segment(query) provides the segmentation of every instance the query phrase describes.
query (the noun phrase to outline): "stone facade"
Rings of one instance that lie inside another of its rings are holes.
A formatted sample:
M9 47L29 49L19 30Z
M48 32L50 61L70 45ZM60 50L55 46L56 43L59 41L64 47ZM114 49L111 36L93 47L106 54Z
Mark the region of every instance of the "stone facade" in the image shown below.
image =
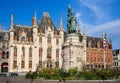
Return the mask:
M15 16L11 15L11 22L10 31L5 34L8 34L8 39L6 42L8 46L9 47L5 49L6 51L4 52L10 51L8 52L10 56L8 60L7 58L6 61L3 61L3 58L0 62L2 68L2 63L6 62L7 63L9 68L8 69L9 72L16 72L25 73L29 71L34 71L39 70L45 68L51 69L54 68L63 68L64 71L68 71L70 68L74 68L74 67L78 68L79 72L83 70L83 68L90 69L98 68L99 69L104 68L105 65L107 69L108 68L112 68L112 41L109 42L107 50L104 49L103 44L103 40L102 38L92 37L86 36L86 34L84 30L82 35L80 31L80 26L78 26L78 31L76 31L75 29L75 33L72 33L73 31L69 33L65 31L64 30L62 23L62 17L60 21L59 31L55 26L48 13L44 13L42 18L41 20L37 22L36 16L36 12L34 16L32 19L32 24L33 25L29 26L18 25L14 23L14 17ZM0 40L0 44L5 45ZM2 53L3 48L3 46L0 50Z
M36 18L36 13L35 15L32 19L32 26L26 26L18 25L14 25L13 18L13 16L11 16L11 21L10 38L10 71L8 72L21 72L36 71L38 69L47 68L51 69L52 68L61 68L62 63L61 60L61 51L62 45L64 38L64 31L62 25L62 20L61 18L60 28L58 31L57 29L50 18L49 14L48 13L44 13L41 21L37 25Z
M0 30L0 72L8 72L9 68L8 70L9 66L8 68L9 60L9 32L8 31L4 31Z
M120 49L116 50L113 50L113 68L116 70L120 70Z

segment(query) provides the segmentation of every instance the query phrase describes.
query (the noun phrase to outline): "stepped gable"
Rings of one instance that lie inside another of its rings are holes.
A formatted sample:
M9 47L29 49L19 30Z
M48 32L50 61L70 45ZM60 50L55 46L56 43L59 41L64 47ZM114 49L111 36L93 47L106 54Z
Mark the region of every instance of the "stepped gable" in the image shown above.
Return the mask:
M40 22L38 22L38 33L40 31L41 28L43 33L45 33L45 30L47 30L50 25L51 30L53 30L54 27L54 32L57 31L59 33L59 32L55 26L49 15L49 13L44 13L43 16ZM46 28L46 29L45 29Z
M23 32L23 30L26 34L26 36L29 40L30 37L32 37L33 31L32 32L32 27L28 26L18 25L14 25L15 32L14 33L14 38L16 36L18 41L19 37Z
M102 38L95 37L91 37L87 36L87 43L86 41L87 45L86 43L87 47L88 47L88 42L91 41L91 48L97 48L97 44L99 40L100 42L100 47L103 48L103 42Z
M9 41L10 37L10 35L9 31L1 31L0 29L0 42ZM8 38L8 40L4 40L4 38L7 34Z

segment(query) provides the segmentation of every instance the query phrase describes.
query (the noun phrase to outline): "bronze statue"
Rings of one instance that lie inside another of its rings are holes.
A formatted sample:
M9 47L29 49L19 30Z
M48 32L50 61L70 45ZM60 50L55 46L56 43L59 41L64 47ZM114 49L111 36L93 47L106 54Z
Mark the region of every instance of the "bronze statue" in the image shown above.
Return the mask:
M69 5L68 10L68 18L67 22L68 20L67 25L68 34L75 33L77 33L76 28L77 23L76 18L73 13L71 7Z

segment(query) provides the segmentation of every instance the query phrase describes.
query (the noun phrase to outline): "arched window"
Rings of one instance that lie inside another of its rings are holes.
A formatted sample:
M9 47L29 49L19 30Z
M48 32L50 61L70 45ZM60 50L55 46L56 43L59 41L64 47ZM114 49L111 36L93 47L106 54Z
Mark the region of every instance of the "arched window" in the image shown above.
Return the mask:
M25 48L23 46L22 49L23 57L25 57Z
M14 50L14 56L17 56L17 47L15 45Z
M30 47L29 50L29 57L32 57L32 47Z
M42 44L42 37L39 37L39 42L41 46Z
M17 60L14 60L13 63L13 69L17 68Z
M39 57L42 57L42 53L43 49L42 46L39 50Z
M56 45L59 45L59 39L57 37L56 41Z
M25 61L23 61L25 60L21 61L21 68L25 68Z
M48 44L51 44L51 36L52 35L48 34L47 41Z
M29 64L29 68L32 68L32 61L30 59Z
M52 51L50 47L48 47L47 52L47 58L51 58L51 51Z
M57 47L56 52L56 56L58 59L59 55L59 49Z

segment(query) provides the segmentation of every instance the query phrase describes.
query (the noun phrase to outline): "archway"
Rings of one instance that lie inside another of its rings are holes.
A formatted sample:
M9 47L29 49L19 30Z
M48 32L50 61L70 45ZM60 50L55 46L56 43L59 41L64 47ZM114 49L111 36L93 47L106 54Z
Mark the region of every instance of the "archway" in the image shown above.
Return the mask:
M1 68L1 72L8 72L8 64L9 63L5 62L3 64L2 62Z

